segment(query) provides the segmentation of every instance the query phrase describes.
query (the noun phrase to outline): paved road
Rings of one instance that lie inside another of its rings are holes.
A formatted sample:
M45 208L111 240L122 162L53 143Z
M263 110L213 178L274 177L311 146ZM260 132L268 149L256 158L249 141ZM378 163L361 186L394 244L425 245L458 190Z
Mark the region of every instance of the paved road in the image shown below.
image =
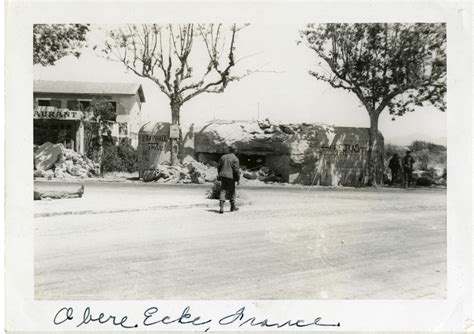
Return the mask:
M220 215L213 208L187 208L108 214L93 214L35 218L35 298L44 300L119 299L123 300L156 299L389 299L446 298L446 190L329 189L273 189L243 189L242 196L252 201L252 205L243 206L239 212ZM144 196L180 197L185 192L201 196L204 187L160 187L131 185L103 184L87 187L88 191L111 196L119 189L128 194L140 193Z

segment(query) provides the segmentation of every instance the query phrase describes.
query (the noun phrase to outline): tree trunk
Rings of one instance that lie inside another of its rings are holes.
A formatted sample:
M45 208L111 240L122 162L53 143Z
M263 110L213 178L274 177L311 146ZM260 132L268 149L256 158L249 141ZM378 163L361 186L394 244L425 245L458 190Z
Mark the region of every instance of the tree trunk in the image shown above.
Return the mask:
M368 149L367 162L367 185L374 186L378 184L382 183L381 162L379 157L381 152L377 152L378 138L378 125L379 113L373 110L370 114L369 145Z
M103 139L102 132L103 130L102 125L99 121L98 130L99 128L98 135L98 144L99 148L98 155L98 163L100 167L100 174L102 177L103 173L102 159L103 157Z
M174 138L170 138L170 145L171 149L170 158L170 164L174 166L178 164L178 139ZM174 125L178 125L179 127L180 121L180 109L181 105L180 104L175 102L170 103L172 115L172 122L170 122Z

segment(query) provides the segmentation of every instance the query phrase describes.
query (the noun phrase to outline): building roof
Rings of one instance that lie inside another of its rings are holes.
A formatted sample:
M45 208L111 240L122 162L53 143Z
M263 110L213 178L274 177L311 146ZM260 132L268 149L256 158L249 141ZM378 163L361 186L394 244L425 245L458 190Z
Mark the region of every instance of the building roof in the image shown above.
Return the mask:
M146 102L141 84L137 83L115 83L93 82L63 81L35 80L33 90L36 93L52 93L75 94L88 94L92 95L101 94L128 95L135 95L137 91L141 102Z

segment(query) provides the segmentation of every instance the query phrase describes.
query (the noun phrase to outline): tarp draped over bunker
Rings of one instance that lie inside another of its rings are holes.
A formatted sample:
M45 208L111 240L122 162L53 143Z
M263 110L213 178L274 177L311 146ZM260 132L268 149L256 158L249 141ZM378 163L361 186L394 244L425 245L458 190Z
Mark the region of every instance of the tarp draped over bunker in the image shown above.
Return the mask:
M237 147L238 155L243 169L252 170L265 166L280 179L285 182L309 185L335 185L358 186L367 182L366 167L368 155L369 135L369 129L365 128L341 127L336 127L319 124L286 124L273 122L266 120L262 122L250 121L214 121L201 126L193 125L189 130L183 132L183 140L180 151L186 155L192 155L200 162L218 161L221 155L228 152L227 148L229 144L233 144ZM373 158L383 162L384 138L379 132ZM150 161L145 164L139 162L139 166L146 166L151 169L155 161ZM143 141L142 146L150 143ZM159 129L163 129L158 125L154 125Z

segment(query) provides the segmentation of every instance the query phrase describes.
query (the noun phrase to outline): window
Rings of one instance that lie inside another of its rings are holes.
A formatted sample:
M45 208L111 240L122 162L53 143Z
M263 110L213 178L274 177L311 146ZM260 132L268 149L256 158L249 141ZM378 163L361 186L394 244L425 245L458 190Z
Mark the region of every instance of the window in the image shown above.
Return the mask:
M77 100L68 100L67 103L67 108L70 110L75 110L86 111L90 108L91 104L91 100L85 100L79 99Z
M115 114L117 110L116 106L117 108L117 103L114 101L108 101L108 104L110 104L112 108L112 110Z
M84 111L90 110L89 109L91 105L91 100L78 100L79 110Z
M67 109L72 110L77 110L79 109L78 105L78 101L74 100L68 100L67 103Z
M50 100L38 99L38 106L50 106Z
M117 114L116 111L116 107L117 103L114 101L106 101L107 103L105 112L102 117L102 119L114 122L116 121Z
M46 99L38 99L37 102L38 102L38 106L51 106L59 108L61 108L61 102L60 100Z
M119 136L127 136L128 134L128 124L124 122L125 123L118 123L119 127Z

